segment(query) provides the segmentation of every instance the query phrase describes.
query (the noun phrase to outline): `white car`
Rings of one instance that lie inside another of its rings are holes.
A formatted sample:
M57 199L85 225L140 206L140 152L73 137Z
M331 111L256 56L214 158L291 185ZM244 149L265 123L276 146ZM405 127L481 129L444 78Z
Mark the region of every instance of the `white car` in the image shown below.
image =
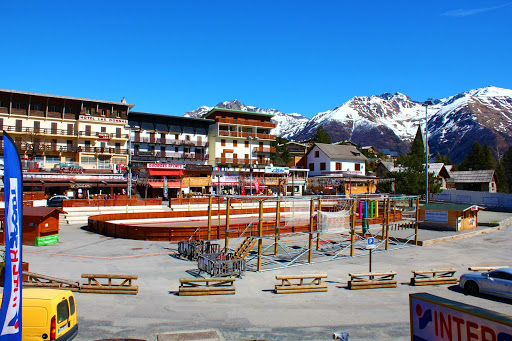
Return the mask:
M482 293L512 299L512 268L502 268L487 272L475 272L464 274L460 277L459 285L467 294L475 295Z

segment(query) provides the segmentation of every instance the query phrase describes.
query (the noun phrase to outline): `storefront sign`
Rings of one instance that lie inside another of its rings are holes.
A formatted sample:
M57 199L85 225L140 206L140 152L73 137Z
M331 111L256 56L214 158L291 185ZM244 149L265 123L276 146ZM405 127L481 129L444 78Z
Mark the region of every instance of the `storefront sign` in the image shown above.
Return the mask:
M211 172L213 167L210 165L203 165L187 164L186 166L186 170L189 171L196 171L207 172Z
M77 181L81 182L94 181L127 181L122 174L100 175L67 174L47 174L27 173L23 173L23 180L34 180L57 181Z
M448 221L448 211L439 211L425 210L425 221L428 222L447 223Z
M410 314L411 340L448 340L452 341L475 340L490 340L501 341L512 340L512 317L507 315L474 306L461 303L425 293L419 293L409 295Z
M154 163L152 164L147 164L147 169L183 169L183 165L181 164L166 164Z
M104 122L110 123L123 124L127 125L127 120L122 119L114 118L101 117L84 115L80 115L78 120L85 121Z
M289 167L276 167L266 166L265 169L265 173L268 174L288 174L289 172Z

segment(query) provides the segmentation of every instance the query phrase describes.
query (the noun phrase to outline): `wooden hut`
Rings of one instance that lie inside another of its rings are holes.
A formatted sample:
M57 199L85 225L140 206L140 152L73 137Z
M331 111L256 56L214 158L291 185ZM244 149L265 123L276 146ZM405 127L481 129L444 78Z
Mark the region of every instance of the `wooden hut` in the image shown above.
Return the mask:
M22 244L39 246L53 244L58 242L59 226L59 214L64 212L58 208L48 207L23 207ZM3 245L5 241L3 223L4 225L3 209L1 213L2 228L0 232L0 241Z
M429 203L419 208L420 228L451 231L458 231L476 228L478 224L478 219L477 215L481 207L475 205L465 204L437 203Z

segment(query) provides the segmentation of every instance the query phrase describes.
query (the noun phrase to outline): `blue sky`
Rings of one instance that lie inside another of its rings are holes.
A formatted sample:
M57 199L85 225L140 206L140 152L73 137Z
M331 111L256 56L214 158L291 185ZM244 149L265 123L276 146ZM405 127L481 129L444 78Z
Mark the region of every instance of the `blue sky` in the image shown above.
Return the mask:
M335 108L354 96L401 92L420 102L430 97L440 98L487 85L512 88L512 2L500 1L186 1L2 1L0 25L2 40L0 88L118 101L123 97L136 105L133 110L178 115L203 105L212 106L222 101L238 99L248 105L277 109L288 113L297 112L309 117L319 112Z

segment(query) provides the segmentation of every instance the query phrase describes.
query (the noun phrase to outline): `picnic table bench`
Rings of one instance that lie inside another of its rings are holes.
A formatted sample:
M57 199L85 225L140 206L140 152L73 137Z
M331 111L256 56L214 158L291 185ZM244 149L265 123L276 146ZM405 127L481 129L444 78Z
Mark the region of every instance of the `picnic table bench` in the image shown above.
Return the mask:
M81 277L88 279L87 284L82 284L80 287L80 292L89 293L98 293L121 294L138 294L138 286L132 284L132 280L138 279L138 275L110 274L82 274Z
M349 275L351 278L348 284L348 288L352 290L366 289L381 288L390 288L397 287L397 282L394 278L397 272L382 272L360 273L350 273Z
M450 284L457 284L457 278L455 275L456 269L433 269L431 270L412 270L413 276L410 281L410 285L417 286L429 285Z
M225 278L180 278L180 285L178 292L179 296L186 296L209 295L235 295L235 285L234 287L235 278L231 277L227 277Z
M276 280L281 280L281 284L275 285L275 292L278 294L296 293L315 292L324 292L328 291L327 284L321 282L323 278L327 278L327 274L308 274L304 275L280 275L276 276Z

